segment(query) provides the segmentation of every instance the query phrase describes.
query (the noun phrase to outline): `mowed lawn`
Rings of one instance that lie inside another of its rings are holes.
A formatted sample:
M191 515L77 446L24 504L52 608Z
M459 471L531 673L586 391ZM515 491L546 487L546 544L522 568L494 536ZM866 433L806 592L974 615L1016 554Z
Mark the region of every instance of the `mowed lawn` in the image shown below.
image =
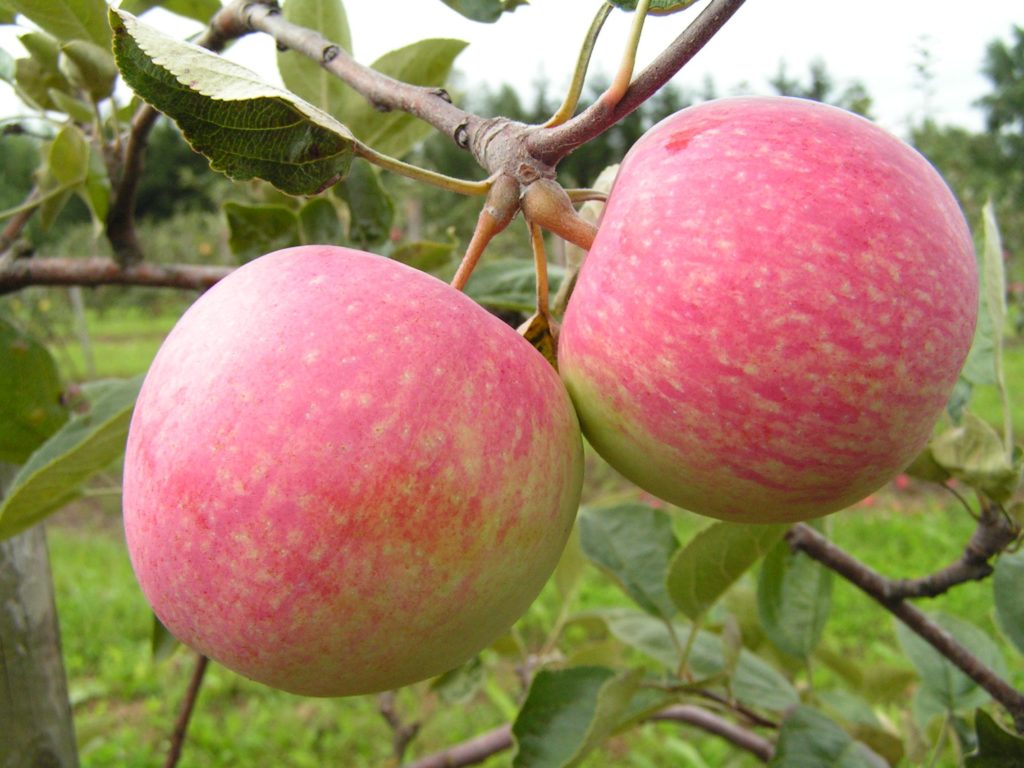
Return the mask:
M51 519L47 527L76 726L84 766L157 766L162 764L177 711L195 656L181 648L167 660L154 660L150 644L152 617L131 573L121 534L117 470L94 480L88 497ZM270 690L211 664L180 766L272 765L279 766L382 766L392 760L392 732L379 713L376 696L339 700L308 699ZM958 558L974 527L974 520L950 494L912 483L888 487L854 508L827 518L828 536L866 563L893 577L920 577ZM484 660L489 673L467 702L447 703L425 683L399 692L396 706L405 719L424 723L410 754L421 755L470 737L506 721L514 712L520 691L512 660L489 651ZM913 671L900 650L891 618L850 585L837 579L820 658L812 660L811 679L821 691L842 685L842 670L828 660L846 658L870 675L871 669ZM723 742L671 724L648 725L615 739L584 764L591 768L614 764L628 767L754 765ZM145 370L175 318L172 313L119 312L87 316L96 377L128 376ZM972 621L998 637L991 615L991 582L969 584L941 598L920 603L925 610L942 610ZM587 502L593 504L635 493L595 456L588 457ZM591 568L573 607L579 610L627 604L614 584ZM559 597L551 584L519 625L520 637L541 639L557 619ZM80 345L69 339L56 353L70 378L80 378L88 366ZM1013 345L1007 353L1007 378L1024 404L1024 347ZM979 389L972 406L995 426L1002 423L997 393ZM753 579L746 579L727 597L728 609L739 614L753 610ZM681 511L675 517L678 536L684 541L707 522ZM1022 658L1000 639L1018 687L1024 686ZM892 693L892 716L909 709L912 684ZM1024 435L1024 407L1014 408L1015 433ZM485 763L490 768L511 764L508 752Z

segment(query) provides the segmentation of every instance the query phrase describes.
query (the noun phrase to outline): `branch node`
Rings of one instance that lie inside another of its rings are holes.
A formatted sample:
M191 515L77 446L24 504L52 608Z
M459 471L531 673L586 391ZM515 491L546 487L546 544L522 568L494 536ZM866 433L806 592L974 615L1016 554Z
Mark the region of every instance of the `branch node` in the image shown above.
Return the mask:
M335 59L340 54L341 50L339 46L335 44L325 46L322 52L322 63L325 64L329 63Z
M435 96L446 102L450 104L453 103L452 97L446 89L442 87L438 87L433 89L430 91L431 95Z
M469 131L467 122L463 122L458 125L455 130L453 136L453 140L460 149L469 150Z

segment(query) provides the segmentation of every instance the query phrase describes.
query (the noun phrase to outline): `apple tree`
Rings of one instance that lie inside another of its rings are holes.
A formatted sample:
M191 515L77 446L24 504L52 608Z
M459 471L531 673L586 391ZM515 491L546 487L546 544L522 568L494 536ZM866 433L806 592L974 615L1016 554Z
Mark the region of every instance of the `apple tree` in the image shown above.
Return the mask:
M558 163L652 99L726 23L742 24L741 0L610 0L580 13L581 53L563 104L542 124L476 115L444 87L464 42L424 39L366 64L356 61L342 0L168 0L163 9L205 22L205 32L191 43L167 35L147 20L153 1L0 0L0 21L19 27L23 56L0 51L0 73L48 132L33 192L5 212L0 242L0 293L42 286L146 286L202 293L170 333L145 378L63 383L50 353L0 304L1 584L7 609L0 618L5 675L0 763L77 764L40 522L75 499L94 473L124 462L123 511L128 549L160 640L176 638L197 653L195 670L166 762L177 762L208 659L270 686L309 696L375 695L395 735L393 759L418 767L470 765L509 749L513 766L576 766L610 740L654 722L673 722L728 744L738 759L780 766L883 766L949 755L976 766L1024 762L1024 697L1006 655L1024 653L1021 452L1015 442L1002 334L1007 322L1002 250L991 206L971 233L950 190L923 157L858 115L796 98L721 99L679 111L648 131L591 189L564 188ZM137 228L135 208L149 136L164 114L214 170L264 191L259 202L226 201L222 214L235 265L159 261ZM976 525L958 560L930 574L880 573L829 540L829 523L902 472L958 500ZM426 753L392 704L396 687L474 686L500 664L516 669L508 720L468 741ZM880 617L891 615L905 664L884 670L897 695L822 647L836 579L856 587ZM394 238L395 209L383 173L477 200L479 215L463 246ZM18 246L33 219L46 228L74 196L113 255L65 258ZM579 108L592 51L610 13L633 14L619 70L594 104ZM920 607L926 600L986 579L1000 638L963 618ZM406 161L430 132L441 133L485 171L483 180L446 175ZM274 39L283 88L218 54L246 34ZM634 60L645 23L679 24L680 35L643 69ZM559 608L536 637L513 627L548 582ZM624 476L618 501L584 496L584 477L604 460ZM499 23L519 0L444 1L452 10L481 23ZM521 216L523 258L488 259L488 245ZM1004 417L994 426L969 410L974 387L995 387ZM615 586L615 604L583 607L581 595L596 578ZM566 242L564 259L548 255L553 240Z

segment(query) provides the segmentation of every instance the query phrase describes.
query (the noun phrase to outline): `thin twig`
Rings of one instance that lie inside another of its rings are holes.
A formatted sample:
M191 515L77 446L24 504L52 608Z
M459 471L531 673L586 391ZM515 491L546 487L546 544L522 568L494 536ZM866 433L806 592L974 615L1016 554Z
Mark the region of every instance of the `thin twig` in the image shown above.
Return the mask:
M0 295L34 285L66 286L77 285L90 287L113 284L172 288L194 290L206 290L232 271L232 267L181 264L163 265L143 263L132 266L122 266L110 258L32 258L14 260L0 266Z
M392 730L392 736L393 753L396 761L400 763L411 742L419 732L421 725L418 721L406 724L397 710L395 691L387 691L378 696L378 710Z
M181 755L189 723L208 664L208 658L199 654L183 702L176 721L171 739L171 744L163 768L175 768Z
M688 27L649 65L637 75L621 99L611 108L600 100L574 118L559 126L550 128L539 127L531 132L527 145L530 155L549 163L555 163L578 147L596 137L637 108L671 79L724 25L741 6L745 0L713 0Z
M767 762L775 750L771 741L743 727L728 721L700 707L692 705L671 705L648 717L643 722L669 721L690 725L725 739L734 745L754 755L763 762ZM461 768L479 763L511 747L513 742L510 724L506 724L456 745L406 764L403 768Z
M335 75L367 99L376 108L383 111L399 110L420 118L460 144L459 136L473 119L479 119L454 105L444 91L435 87L420 87L396 80L358 62L338 44L327 39L316 30L304 28L285 19L274 4L262 1L237 0L224 8L224 13L234 13L242 24L253 30L261 31L273 37L279 45L319 62L324 69Z
M1006 514L995 504L989 503L984 505L978 518L978 524L962 555L957 561L934 573L921 578L893 580L890 585L889 599L928 597L936 597L963 583L981 580L992 574L994 566L988 561L1005 550L1016 540L1020 533Z
M40 206L33 205L23 209L9 219L0 234L0 256L5 255L18 239L32 217ZM31 203L41 196L38 188L33 188L26 199L26 203Z
M853 584L889 611L979 685L1006 709L1012 717L1018 731L1024 734L1024 696L917 608L900 597L893 597L894 589L893 582L846 553L808 525L798 523L789 530L787 537L790 546L803 552L832 570Z

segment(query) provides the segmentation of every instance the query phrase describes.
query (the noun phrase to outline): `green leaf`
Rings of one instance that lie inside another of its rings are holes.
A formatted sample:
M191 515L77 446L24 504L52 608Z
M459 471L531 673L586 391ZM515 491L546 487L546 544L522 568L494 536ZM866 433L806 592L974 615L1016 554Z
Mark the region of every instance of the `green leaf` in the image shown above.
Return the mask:
M896 631L901 647L920 675L921 685L915 705L924 725L933 715L968 711L986 703L990 697L985 691L922 638L904 625L896 622ZM948 614L937 613L931 615L931 619L1001 677L1006 677L1006 663L997 645L983 630L964 620Z
M575 765L597 746L618 726L638 687L640 673L636 670L616 675L611 669L600 667L573 667L566 670L540 670L532 682L526 699L512 727L517 750L513 763L514 768L558 768Z
M648 13L655 15L665 15L684 10L694 4L698 0L650 0ZM613 5L627 11L635 11L637 6L637 0L607 0Z
M475 268L464 292L478 303L490 309L509 310L527 313L534 311L536 300L536 281L533 262L512 258L506 258L489 261L483 261ZM552 294L556 293L565 273L565 268L551 263L548 271L549 289Z
M931 441L931 453L935 461L953 477L986 494L995 501L1006 502L1015 493L1020 481L1022 465L1019 455L1012 462L1009 458L1001 437L989 424L970 412L965 412L959 425L940 434Z
M51 89L49 92L49 96L57 110L64 113L74 122L81 124L88 124L95 119L95 112L93 107L87 102L81 99L70 96L63 92Z
M347 172L357 145L350 131L329 115L292 94L262 81L253 72L199 47L169 37L138 21L134 16L111 9L115 56L123 77L138 95L176 121L190 145L209 159L211 167L237 180L262 178L289 195L314 195L341 180Z
M408 265L425 272L432 272L439 271L451 264L454 251L454 244L428 241L418 241L404 244L395 249L390 255L392 259Z
M158 7L184 17L207 23L221 7L219 0L122 0L119 9L137 16L154 7Z
M468 662L435 678L429 687L438 697L442 703L448 706L464 704L480 690L485 676L484 666L479 656L475 656Z
M85 40L75 40L61 46L62 55L59 64L62 72L71 84L85 91L93 101L98 102L110 96L113 92L118 73L115 61L109 47L102 47Z
M574 593L585 568L586 561L583 555L580 544L579 519L573 527L553 575L553 579L560 598L563 603L571 599Z
M170 657L179 646L179 642L163 624L154 613L152 617L151 638L151 652L154 661L159 662L165 660Z
M0 461L20 465L48 438L67 421L68 413L62 402L62 386L56 364L46 347L0 317L0 424L4 425L0 433Z
M528 0L441 0L448 6L465 17L477 22L491 23L497 20L504 13L514 11L517 7L528 4Z
M348 99L356 97L354 91L339 78L326 70L317 62L294 51L277 51L277 63L282 80L287 88L310 103L346 122L345 107ZM297 25L316 30L325 38L351 54L352 47L350 30L345 9L341 0L288 0L283 7L284 18Z
M965 768L1018 768L1024 764L1024 738L1007 731L997 724L992 717L982 710L977 710L975 717L975 723L978 745L977 751L965 757Z
M982 240L977 251L979 286L979 312L973 342L962 372L963 378L975 385L997 385L1000 371L999 359L1006 313L1005 294L1005 279L1002 246L990 201L983 209L982 222Z
M123 453L131 414L142 380L140 376L132 379L111 381L91 390L95 397L87 413L75 416L33 453L17 474L0 506L0 539L15 535L61 507L77 495L81 484L94 473L106 467Z
M834 722L816 710L805 706L800 706L787 716L780 730L774 755L768 765L772 768L821 768L825 766L832 768L888 768L888 764L864 744L855 740Z
M341 222L338 211L329 198L325 197L319 197L308 200L304 203L298 213L298 221L301 240L303 244L328 244L341 242Z
M338 194L348 205L350 216L348 237L350 241L360 247L377 245L387 240L394 217L394 204L390 196L382 186L377 169L365 161L357 160L352 165L348 176L343 183L336 188Z
M787 679L759 657L745 649L741 650L729 676L730 664L721 638L712 633L701 630L694 636L688 660L689 671L700 678L727 677L728 688L738 701L751 707L782 711L799 703L799 695ZM646 614L626 609L601 613L600 618L615 638L646 655L675 674L681 663L682 645L688 640L693 625L679 621L668 623Z
M15 83L15 59L4 48L0 48L0 80L12 85Z
M763 629L771 642L782 651L802 659L806 658L818 644L830 612L832 587L832 572L802 552L794 552L785 541L778 541L766 556L758 579L758 611Z
M685 615L694 620L700 618L726 591L736 581L783 536L788 525L756 525L716 522L700 532L682 549L675 554L669 566L667 581L668 592L675 604Z
M19 40L26 49L28 56L15 60L15 82L20 96L29 104L43 110L55 109L55 105L50 95L50 91L57 91L71 95L73 88L59 68L59 57L60 53L58 41L49 35L42 32L30 32L19 36Z
M642 504L626 504L612 507L582 508L579 518L581 546L587 557L610 574L636 603L647 612L670 619L677 612L665 585L665 577L670 559L678 547L669 516L664 512Z
M420 141L432 133L433 127L400 110L381 112L355 91L348 89L344 94L340 115L354 135L380 153L396 157L404 156ZM438 87L445 84L456 58L468 44L462 41L449 39L425 39L385 54L372 64L372 68L394 79L417 86Z
M998 625L1005 635L1021 653L1024 653L1024 600L1020 599L1024 591L1024 548L1014 553L1005 553L999 556L995 566L993 582L994 600Z
M107 6L105 0L4 0L4 5L9 9L21 14L36 24L40 28L61 41L86 40L103 47L109 47L111 33L107 21Z
M249 261L270 252L300 244L299 227L299 220L295 213L283 206L269 205L245 205L229 201L223 205L229 230L229 247L241 262Z

